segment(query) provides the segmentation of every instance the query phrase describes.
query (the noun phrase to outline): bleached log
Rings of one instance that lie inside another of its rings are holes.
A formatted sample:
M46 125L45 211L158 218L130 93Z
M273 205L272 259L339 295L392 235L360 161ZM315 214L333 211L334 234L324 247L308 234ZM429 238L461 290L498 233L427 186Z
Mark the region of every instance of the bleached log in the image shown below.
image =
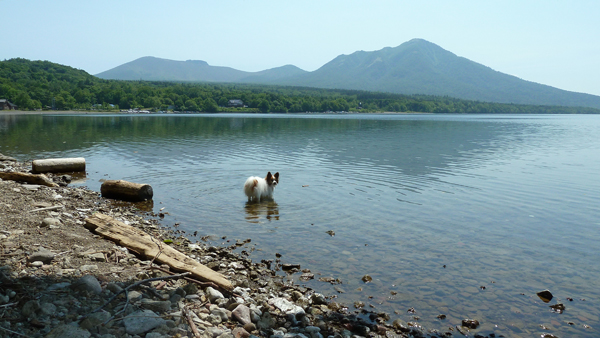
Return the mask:
M101 184L101 193L103 197L129 201L143 201L152 199L153 195L153 190L151 186L147 184L141 184L120 180L107 180Z
M223 275L201 264L195 260L162 242L154 238L141 230L125 224L101 213L96 213L86 219L85 227L89 230L99 234L146 257L147 259L152 260L160 264L166 264L176 271L189 271L196 279L211 282L224 289L230 291L233 287L230 281Z
M32 163L32 170L34 173L57 172L78 172L85 171L86 165L84 158L57 158L55 159L46 159L34 160Z
M0 172L0 179L6 180L10 180L20 182L24 182L32 184L42 185L50 187L58 187L58 184L53 182L46 176L42 174L34 174L18 172Z

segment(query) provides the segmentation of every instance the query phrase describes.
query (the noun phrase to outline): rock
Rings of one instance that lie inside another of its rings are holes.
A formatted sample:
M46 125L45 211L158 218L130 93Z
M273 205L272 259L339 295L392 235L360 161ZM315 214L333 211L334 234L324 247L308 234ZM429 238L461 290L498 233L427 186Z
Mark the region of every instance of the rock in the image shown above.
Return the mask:
M114 283L108 283L106 287L108 290L115 294L121 292L123 290L118 284Z
M80 327L83 329L90 329L102 324L110 318L111 318L111 314L109 312L105 311L100 311L90 315L86 318L80 323Z
M476 329L479 325L479 323L477 320L471 319L463 319L462 322L462 326L472 329Z
M106 258L104 254L100 252L96 252L98 253L95 253L88 255L89 258L94 261L105 262L106 260Z
M248 323L243 326L243 328L248 332L252 332L256 330L256 325L253 323Z
M26 302L23 306L21 310L22 315L27 318L35 318L35 316L37 312L40 308L40 304L35 300L31 300Z
M45 218L42 220L41 227L59 226L61 223L60 219L54 218Z
M133 335L137 335L145 333L166 323L166 321L152 311L148 310L140 310L129 315L123 318L123 322L125 329L127 333Z
M33 261L35 262L31 262L31 266L34 267L39 267L43 266L44 263L40 261Z
M295 304L289 301L284 298L277 297L269 300L268 303L276 307L286 314L290 315L290 314L297 318L298 316L302 316L306 314L305 313L303 309Z
M98 294L102 292L101 286L97 279L92 275L86 275L75 281L71 286L71 288L77 291L84 292L88 292Z
M313 304L318 305L325 305L327 304L327 300L323 294L318 293L314 293L311 297Z
M537 293L537 295L540 299L546 303L547 303L551 301L553 297L552 293L548 290L544 290Z
M17 162L17 160L15 158L3 155L4 154L0 154L0 162Z
M558 304L552 305L549 307L555 312L559 313L563 313L565 309L565 308L564 304L560 303L556 303Z
M96 265L81 265L79 269L81 272L94 271L98 270L98 266Z
M372 281L372 277L367 274L368 275L364 275L362 278L362 281L366 283L370 282Z
M223 322L230 320L229 319L228 311L226 310L215 306L215 307L211 309L211 314L219 317L222 323Z
M309 272L305 273L303 273L300 277L301 280L303 281L307 281L313 279L314 279L314 274Z
M141 307L158 313L162 313L170 310L171 308L172 303L169 301L159 301L147 299L142 299L141 303Z
M44 337L47 338L88 338L91 336L90 332L77 326L69 325L62 324L54 329Z
M273 328L277 322L275 318L273 318L269 312L265 311L261 317L261 318L257 323L257 327L262 330L267 330Z
M245 325L251 323L250 309L246 306L242 304L239 304L232 312L232 317L234 318L243 325Z
M211 303L215 303L218 299L224 299L224 297L222 293L215 289L211 287L207 287L206 290L207 296L209 300Z
M232 332L233 336L236 338L246 338L250 337L250 334L244 328L236 327Z
M399 319L395 319L392 324L394 328L400 331L405 333L410 331L410 328L403 322Z
M56 312L57 308L55 304L45 302L40 304L40 310L41 314L48 316L54 316Z
M141 299L143 295L140 292L136 291L129 291L128 293L128 297L130 301L137 301Z
M34 253L28 257L28 261L30 262L39 261L43 262L45 264L50 264L54 258L55 255L50 251L46 249L42 248L38 251L39 252Z

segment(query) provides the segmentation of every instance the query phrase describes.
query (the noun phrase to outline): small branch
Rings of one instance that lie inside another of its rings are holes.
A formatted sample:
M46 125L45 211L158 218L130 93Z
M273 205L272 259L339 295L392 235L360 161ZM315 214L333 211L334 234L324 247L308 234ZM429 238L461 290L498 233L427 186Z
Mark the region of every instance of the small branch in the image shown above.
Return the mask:
M151 278L139 281L125 288L114 295L107 301L101 306L91 312L87 315L82 318L81 320L85 319L86 318L90 315L99 311L102 309L119 296L121 293L126 292L130 289L144 283L161 280L181 278L190 274L190 272L186 272L181 274L176 275L159 277Z
M28 212L34 212L50 210L54 210L64 208L64 206L62 205L57 205L53 206L31 210Z
M188 324L193 333L196 338L200 338L201 336L190 314L189 310L185 305L182 309L182 312L185 316L188 322Z

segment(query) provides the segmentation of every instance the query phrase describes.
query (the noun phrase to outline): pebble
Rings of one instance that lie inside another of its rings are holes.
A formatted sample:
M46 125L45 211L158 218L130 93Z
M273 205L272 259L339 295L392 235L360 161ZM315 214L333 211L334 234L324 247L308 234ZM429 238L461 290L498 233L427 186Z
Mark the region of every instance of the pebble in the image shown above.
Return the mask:
M216 301L220 299L224 299L224 298L223 294L219 291L211 287L207 287L206 291L207 295L208 298L211 303L216 303Z
M50 264L54 258L55 257L54 253L46 249L42 248L40 250L32 254L27 259L31 262L40 261L46 264Z
M49 334L44 337L47 338L87 338L91 337L91 333L84 329L71 325L63 325L65 324L59 326L52 330Z
M101 294L102 290L101 286L98 280L92 275L85 275L74 282L71 286L71 288L77 291L84 292L88 292L96 294Z
M123 322L125 329L128 334L135 335L139 335L150 331L162 325L166 324L166 321L151 310L141 310L133 313L123 318Z
M242 304L239 304L232 312L232 316L239 322L243 325L245 325L251 323L250 309L246 306Z

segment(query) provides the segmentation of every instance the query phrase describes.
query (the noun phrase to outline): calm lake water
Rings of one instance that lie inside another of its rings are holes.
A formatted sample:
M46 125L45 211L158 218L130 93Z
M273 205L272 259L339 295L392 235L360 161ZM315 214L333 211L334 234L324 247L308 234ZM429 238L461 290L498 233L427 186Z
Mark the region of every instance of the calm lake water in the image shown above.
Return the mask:
M0 153L23 160L58 157L86 157L88 176L84 184L99 192L102 179L121 179L153 185L155 211L166 208L165 225L180 224L178 228L202 236L210 235L212 243L231 245L236 240L253 239L245 248L253 260L275 259L275 253L282 254L281 263L297 263L316 274L315 281L299 282L299 274L287 277L327 295L334 295L352 309L354 301L365 301L367 309L443 331L467 318L479 319L481 326L476 332L514 337L537 337L546 332L562 337L598 337L600 333L600 116L384 115L326 115L50 116L0 115ZM249 175L264 176L268 171L281 173L274 202L248 206L241 187ZM546 305L535 293L548 288L556 297ZM331 276L343 282L334 286L316 279ZM560 315L548 306L563 302L567 309ZM366 273L374 279L369 284L360 280Z

